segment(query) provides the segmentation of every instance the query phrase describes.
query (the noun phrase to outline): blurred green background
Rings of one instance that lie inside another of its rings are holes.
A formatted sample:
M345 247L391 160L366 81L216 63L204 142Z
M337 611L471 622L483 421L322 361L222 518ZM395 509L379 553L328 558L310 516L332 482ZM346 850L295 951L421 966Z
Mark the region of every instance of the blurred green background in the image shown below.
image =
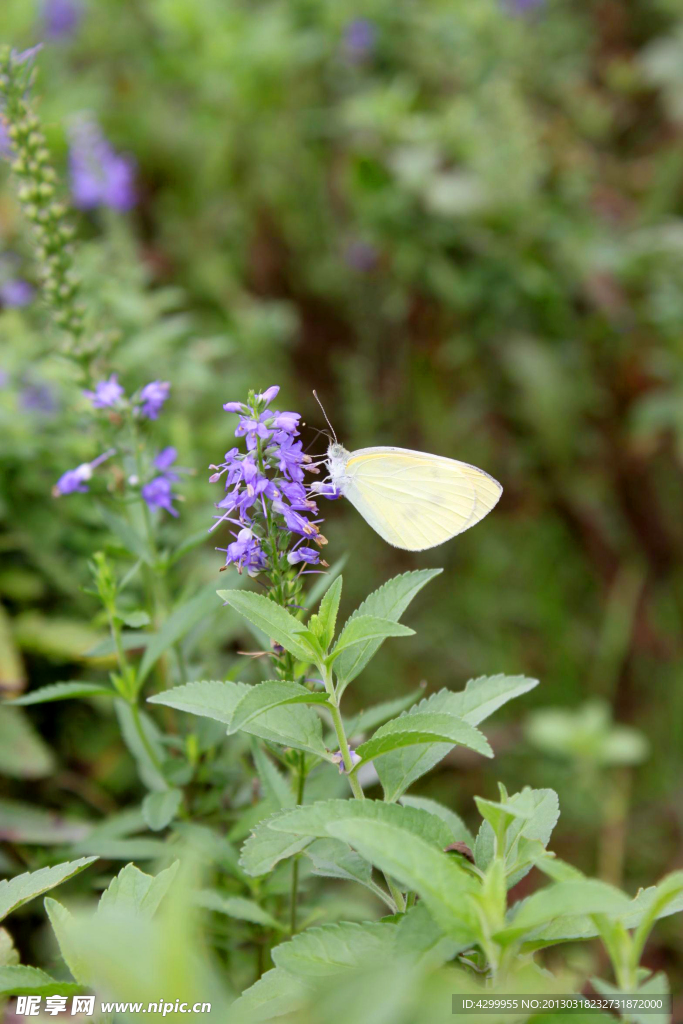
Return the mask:
M479 465L504 483L502 502L481 526L442 548L416 556L390 549L343 501L327 507L328 561L350 556L344 572L346 609L398 570L442 565L446 572L421 595L409 620L418 635L406 646L387 644L348 699L359 708L427 682L430 691L498 671L538 676L542 685L497 720L493 764L454 755L423 783L421 790L471 817L473 793L495 796L495 781L557 788L563 812L553 845L559 854L634 891L683 863L683 686L681 660L683 589L683 6L680 0L365 0L287 0L84 0L76 28L47 40L38 61L40 109L60 171L66 175L68 125L76 113L91 111L115 148L135 158L138 203L128 215L99 210L76 218L87 290L118 345L113 368L133 387L159 377L173 384L161 431L196 475L187 479L180 523L165 526L177 540L208 527L217 492L206 471L231 446L233 423L220 406L251 388L281 384L280 407L300 410L310 427L325 427L310 391L316 387L346 447L391 444L427 450ZM50 487L64 470L94 456L83 403L37 302L0 311L1 543L2 683L7 691L94 672L78 658L101 628L94 600L84 592L88 558L103 536L97 511L84 495L53 501ZM133 769L106 710L72 703L31 708L30 720L55 754L26 734L23 767L7 755L6 796L51 808L109 813L140 796ZM5 167L0 170L0 253L23 278L35 281L30 249ZM238 642L221 619L210 622L197 641L196 671L217 679L234 663ZM0 36L21 49L47 36L41 7L24 0L2 0ZM662 923L648 964L680 978L683 944L674 919ZM216 580L220 559L210 538L183 561L178 588ZM15 722L5 726L4 750L20 735ZM26 399L31 388L49 389L50 401ZM326 444L307 431L316 453Z

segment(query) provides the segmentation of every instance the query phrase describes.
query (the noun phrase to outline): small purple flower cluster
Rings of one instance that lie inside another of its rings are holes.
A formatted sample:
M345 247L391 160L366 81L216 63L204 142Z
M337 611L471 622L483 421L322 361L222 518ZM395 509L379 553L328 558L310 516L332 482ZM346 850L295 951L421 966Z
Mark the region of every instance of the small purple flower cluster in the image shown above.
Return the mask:
M223 407L226 411L240 414L235 436L246 439L246 454L235 447L226 453L224 463L209 467L214 471L209 481L216 482L225 475L226 496L215 506L219 511L212 529L224 522L232 523L235 540L225 548L217 549L226 553L226 566L233 563L240 573L246 569L250 575L299 565L327 565L321 560L319 548L327 542L320 533L317 520L309 518L319 511L304 483L304 470L318 472L310 457L303 452L298 429L300 418L298 413L276 411L268 408L279 392L279 387L274 386L259 394L251 392L246 403L228 402ZM292 545L292 535L297 538Z
M55 40L70 37L76 32L79 26L84 12L82 3L78 0L44 0L42 11L42 18L45 34L49 38Z
M128 403L123 386L119 383L117 374L111 374L108 378L97 382L92 390L82 392L96 410L131 408L134 415L156 421L170 391L170 383L158 380L153 381L143 387ZM140 494L150 509L164 509L176 518L179 514L173 503L178 497L173 491L172 485L179 480L178 471L172 467L178 455L174 447L166 447L152 461L153 476L140 487ZM116 452L112 449L92 462L83 464L63 474L53 489L53 496L89 491L87 483L91 478L95 468ZM129 483L140 486L140 480L131 476Z
M85 117L76 122L71 129L69 158L72 194L75 205L87 211L103 205L123 213L129 210L136 204L135 177L135 164L129 157L115 152L93 119Z

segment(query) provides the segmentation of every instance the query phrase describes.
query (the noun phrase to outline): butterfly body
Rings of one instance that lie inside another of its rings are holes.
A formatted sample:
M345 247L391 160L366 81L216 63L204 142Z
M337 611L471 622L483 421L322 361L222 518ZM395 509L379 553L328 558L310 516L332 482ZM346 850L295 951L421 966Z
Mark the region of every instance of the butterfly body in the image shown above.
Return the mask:
M482 470L452 459L402 448L377 446L350 452L337 442L328 448L327 464L332 485L349 500L375 531L390 544L403 549L417 551L436 546L476 524L495 506L502 492L502 486Z

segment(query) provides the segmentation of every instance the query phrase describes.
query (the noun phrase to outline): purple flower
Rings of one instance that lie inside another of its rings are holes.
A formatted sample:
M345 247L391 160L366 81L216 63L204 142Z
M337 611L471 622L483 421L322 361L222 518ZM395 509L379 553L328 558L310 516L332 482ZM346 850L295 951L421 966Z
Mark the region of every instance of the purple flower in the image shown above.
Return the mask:
M22 307L28 305L32 300L34 296L34 289L29 283L21 279L12 279L6 281L0 285L0 300L5 307Z
M161 450L153 461L154 466L168 477L174 479L179 479L174 470L173 472L170 468L177 459L177 452L174 447L170 446Z
M377 33L375 25L369 20L362 18L356 18L347 25L344 35L344 51L348 59L353 63L360 63L370 56L375 46Z
M118 378L117 374L112 374L109 379L98 382L95 386L94 391L83 391L84 396L90 399L94 408L99 409L110 408L116 405L125 394L123 387L118 382Z
M332 755L332 759L339 767L340 774L346 773L347 769L341 751L339 751ZM361 762L362 757L349 747L349 752L351 765L351 769Z
M49 417L54 415L57 410L57 402L52 388L45 383L29 383L22 390L20 394L20 402L22 407L26 412L35 413Z
M69 159L72 193L75 205L87 211L103 205L122 212L130 210L137 202L134 184L134 163L129 157L116 153L102 134L96 123L88 118L82 118L71 127Z
M165 401L168 397L170 389L170 383L157 380L146 385L140 393L140 400L142 404L139 411L142 416L153 420L157 419Z
M287 559L290 565L293 565L302 562L310 564L317 564L320 560L320 555L319 551L306 547L298 547L288 554Z
M179 512L173 507L172 502L176 496L173 493L170 479L166 476L158 476L153 479L142 487L141 493L144 500L151 509L158 508L164 509L177 518Z
M316 494L324 497L330 500L336 500L342 496L340 491L331 483L324 483L314 482L311 486L311 491Z
M43 0L42 17L45 34L48 38L57 39L71 35L78 29L83 13L82 4L76 0Z
M77 467L64 473L53 487L52 493L55 498L76 492L84 493L89 490L87 483L92 477L95 469L101 464L115 454L115 449L110 449L89 463L84 463Z
M234 541L225 548L226 564L235 564L241 573L246 568L252 575L264 570L287 574L293 565L316 564L321 561L318 549L301 545L306 541L321 546L327 542L310 516L317 514L317 507L303 483L305 467L317 472L298 439L300 416L297 412L271 410L267 407L277 396L280 388L273 386L262 393L250 392L248 402L228 402L223 408L239 415L235 436L246 438L247 452L241 452L236 446L227 452L223 464L210 466L212 483L225 478L225 497L215 505L218 510L212 530L223 523L232 523ZM291 544L294 537L298 538L292 549Z

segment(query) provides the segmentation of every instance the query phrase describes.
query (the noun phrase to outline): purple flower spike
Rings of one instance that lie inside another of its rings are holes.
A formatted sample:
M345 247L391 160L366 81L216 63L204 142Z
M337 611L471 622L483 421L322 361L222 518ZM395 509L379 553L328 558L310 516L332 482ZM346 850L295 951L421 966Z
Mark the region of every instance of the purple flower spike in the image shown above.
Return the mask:
M167 476L158 476L142 487L141 493L144 500L150 509L161 508L167 511L176 518L179 514L172 504L174 497L172 490L171 482Z
M114 151L94 121L88 118L82 118L70 130L70 149L69 156L72 193L75 205L87 211L103 205L123 213L129 210L137 203L134 183L134 164L131 159Z
M0 300L3 306L8 307L20 308L29 304L32 300L34 296L34 288L27 282L20 279L13 279L4 282L0 287Z
M123 388L118 382L118 378L116 374L112 374L109 379L98 382L95 386L94 391L83 391L84 396L90 399L95 409L101 409L114 407L123 397L125 393Z
M264 570L288 573L290 567L300 563L325 565L317 548L303 546L305 541L321 546L327 543L311 515L317 514L317 506L303 482L305 467L317 472L310 457L304 453L299 436L300 414L290 411L269 410L267 406L280 392L276 385L260 393L250 392L248 402L230 402L223 405L227 411L240 413L235 436L245 438L247 451L242 453L236 446L227 452L223 464L210 466L212 483L224 478L226 494L216 505L218 512L211 530L224 523L232 523L234 541L225 548L226 564L234 564L241 573L245 568L252 576Z
M42 18L46 37L56 40L73 35L78 28L83 14L83 7L79 0L44 0L42 11Z
M10 157L12 153L12 146L6 123L0 117L0 157Z
M170 383L157 380L146 385L142 390L140 394L140 399L142 403L139 411L141 415L149 419L156 420L169 394L170 388Z

